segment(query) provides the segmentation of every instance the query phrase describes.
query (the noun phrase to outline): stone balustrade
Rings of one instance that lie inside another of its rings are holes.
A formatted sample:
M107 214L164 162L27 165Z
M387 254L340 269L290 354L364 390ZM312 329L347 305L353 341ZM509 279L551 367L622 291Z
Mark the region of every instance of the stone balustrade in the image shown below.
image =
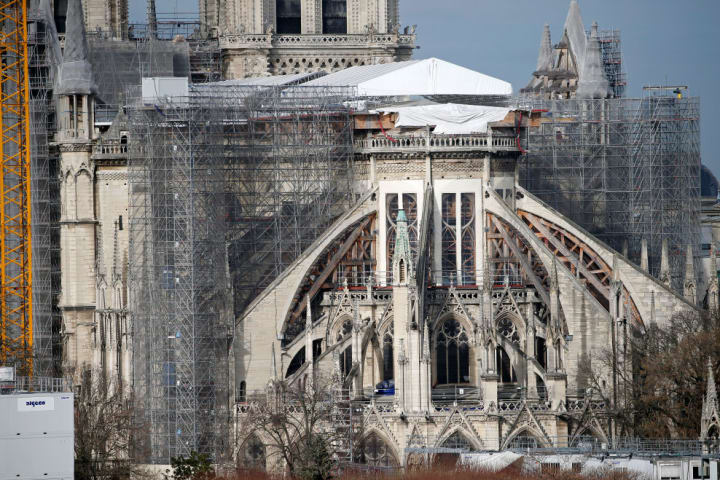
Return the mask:
M411 135L389 136L376 136L368 138L355 139L355 151L364 154L399 152L457 152L480 151L518 151L515 137L509 136L494 136L487 134L473 134L469 135L444 135L418 136Z
M220 47L224 49L229 48L315 48L321 47L330 48L336 47L351 48L373 46L413 46L415 41L415 35L407 34L390 34L331 35L312 34L296 35L250 34L225 35L220 38Z
M123 143L118 139L116 140L105 140L101 143L94 144L92 150L92 155L94 159L126 158L128 151L128 147L127 143Z

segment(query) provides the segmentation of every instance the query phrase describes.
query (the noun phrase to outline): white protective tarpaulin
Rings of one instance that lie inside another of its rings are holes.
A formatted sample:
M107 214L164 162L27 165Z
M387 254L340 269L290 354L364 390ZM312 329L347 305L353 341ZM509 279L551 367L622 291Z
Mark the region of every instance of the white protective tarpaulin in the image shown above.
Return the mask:
M439 134L461 134L486 133L489 122L502 121L511 112L508 108L484 106L453 104L438 104L436 105L428 105L404 107L396 107L392 106L379 108L375 111L386 113L398 113L398 118L395 124L396 127L414 127L435 126L434 133Z
M510 83L436 58L429 59L374 65L352 67L311 81L305 84L309 86L356 86L358 95L363 96L430 96L453 95L503 96L512 94L512 87Z
M468 469L475 470L495 472L505 469L522 457L522 456L511 451L503 451L495 453L469 453L460 455L460 465Z

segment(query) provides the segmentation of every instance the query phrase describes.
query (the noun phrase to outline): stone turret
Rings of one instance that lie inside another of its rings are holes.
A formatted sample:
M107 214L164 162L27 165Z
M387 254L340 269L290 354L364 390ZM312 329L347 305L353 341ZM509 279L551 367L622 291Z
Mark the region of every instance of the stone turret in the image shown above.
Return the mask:
M97 303L96 240L96 214L94 188L95 167L91 155L94 132L94 97L97 91L88 59L88 46L83 18L81 0L68 0L65 48L56 88L58 107L59 132L57 136L60 152L61 225L60 230L61 252L61 294L58 302L63 315L64 374L79 376L84 369L90 368L97 325L94 311Z
M67 20L64 50L55 92L59 99L58 111L59 119L59 141L71 140L86 141L93 140L93 109L94 96L97 90L88 56L89 50L80 0L68 0Z

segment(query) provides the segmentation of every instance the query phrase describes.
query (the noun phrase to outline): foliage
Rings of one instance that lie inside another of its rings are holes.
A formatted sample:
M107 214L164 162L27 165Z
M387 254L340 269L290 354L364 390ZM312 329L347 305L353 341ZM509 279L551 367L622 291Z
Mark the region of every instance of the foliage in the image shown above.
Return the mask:
M267 394L249 399L249 411L240 417L236 442L239 458L246 456L239 451L248 445L253 437L258 439L264 444L268 462L274 462L279 468L285 468L291 477L306 480L323 480L331 478L335 467L335 459L340 451L347 443L350 435L359 436L357 431L338 428L338 403L334 401L333 394L334 385L331 380L318 375L314 380L312 387L308 385L290 385L285 382L275 382L268 387Z
M606 404L616 406L611 412L620 434L648 438L686 438L697 439L700 434L700 422L703 402L707 381L707 362L710 357L715 372L720 364L720 312L687 312L676 313L667 325L652 324L630 329L628 336L628 350L620 348L615 358L609 348L586 365L585 372L597 392L605 396ZM617 400L612 395L612 383L609 379L614 366L617 373L618 391L623 393Z
M98 374L93 375L88 370L82 377L75 399L75 479L80 480L93 480L115 478L142 477L145 472L130 458L134 448L137 426L133 423L132 396L119 385L111 382Z
M192 451L189 457L172 457L171 462L172 474L165 477L174 480L205 480L214 478L215 474L210 458L207 455Z

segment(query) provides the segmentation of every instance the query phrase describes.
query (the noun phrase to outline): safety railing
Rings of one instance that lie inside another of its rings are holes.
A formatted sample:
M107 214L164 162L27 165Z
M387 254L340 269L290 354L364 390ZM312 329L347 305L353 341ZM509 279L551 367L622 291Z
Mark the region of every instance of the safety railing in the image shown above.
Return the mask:
M64 378L42 377L38 377L16 376L13 381L8 381L0 382L0 394L33 393L59 393L72 392L73 388L71 380Z

